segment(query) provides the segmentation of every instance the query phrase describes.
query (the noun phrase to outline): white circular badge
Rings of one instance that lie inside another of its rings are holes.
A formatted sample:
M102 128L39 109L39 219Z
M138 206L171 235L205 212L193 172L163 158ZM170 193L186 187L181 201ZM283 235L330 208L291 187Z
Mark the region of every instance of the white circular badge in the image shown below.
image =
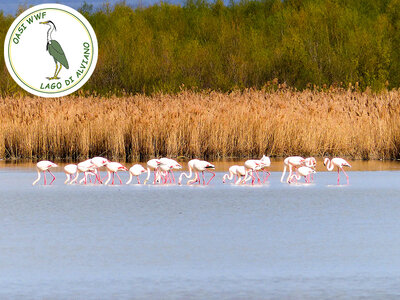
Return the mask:
M4 45L5 62L9 72L18 85L32 94L43 97L59 97L67 95L77 90L85 84L92 74L96 66L98 55L98 45L96 36L92 27L85 17L75 10L67 6L58 4L42 4L33 7L22 13L12 24L7 33Z

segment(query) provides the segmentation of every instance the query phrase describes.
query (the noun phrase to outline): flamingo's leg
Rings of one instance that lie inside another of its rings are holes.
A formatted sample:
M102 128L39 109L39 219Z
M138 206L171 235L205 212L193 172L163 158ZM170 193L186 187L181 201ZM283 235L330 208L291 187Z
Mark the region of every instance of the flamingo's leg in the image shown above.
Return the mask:
M202 171L203 185L205 185L205 175L204 171Z
M71 175L66 173L66 178L67 178L64 183L65 184L66 184L70 181L71 177Z
M292 177L293 171L292 165L289 163L289 173L287 179L287 183L289 183L290 182Z
M266 175L263 182L264 183L267 181L270 175L270 172L269 171L265 171ZM264 175L264 170L263 173Z
M349 178L347 174L342 167L341 169L345 175L347 180L347 184L349 184Z
M340 171L339 166L337 170L338 175L337 182L338 186L340 183Z
M97 179L100 184L102 184L101 175L100 176L100 171L97 171L96 176L97 174Z
M156 184L156 169L154 169L154 180L153 184Z
M171 171L172 176L173 180L174 185L176 182L174 174L172 170Z
M212 176L207 183L208 186L209 184L214 177L216 176L215 172L211 171L207 171L213 174Z
M56 178L53 173L49 170L47 170L52 176L53 178L51 182L50 181L50 185L53 183Z
M48 184L47 183L46 180L46 173L47 172L43 171L44 177L44 185Z
M140 180L138 175L137 178L137 183L140 184Z
M122 183L122 181L117 172L115 172L115 173L118 178L120 182L121 185Z
M255 181L255 176L253 174L253 170L251 170L252 184L253 186Z
M112 175L113 179L112 177L112 183L110 184L114 185L114 182L115 172L112 173L113 177Z
M168 179L170 184L174 183L173 182L171 174L172 171L171 170L168 172L166 172L166 175Z
M261 184L261 180L258 174L258 170L255 170L256 175L257 179L257 183Z

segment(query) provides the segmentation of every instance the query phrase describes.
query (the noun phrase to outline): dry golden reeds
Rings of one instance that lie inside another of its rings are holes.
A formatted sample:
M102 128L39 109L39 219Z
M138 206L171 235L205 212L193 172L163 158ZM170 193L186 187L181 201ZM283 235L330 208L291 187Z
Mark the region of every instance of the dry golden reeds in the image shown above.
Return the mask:
M66 97L59 99L44 99L27 97L17 98L0 98L0 157L5 158L78 159L98 155L130 161L155 156L220 158L227 157L259 157L263 154L274 156L299 155L309 156L338 155L356 158L399 158L400 136L400 91L391 91L378 94L333 90L321 92L307 90L302 92L282 89L273 92L248 90L229 93L208 92L198 93L184 91L176 95L133 96L120 98L86 97Z

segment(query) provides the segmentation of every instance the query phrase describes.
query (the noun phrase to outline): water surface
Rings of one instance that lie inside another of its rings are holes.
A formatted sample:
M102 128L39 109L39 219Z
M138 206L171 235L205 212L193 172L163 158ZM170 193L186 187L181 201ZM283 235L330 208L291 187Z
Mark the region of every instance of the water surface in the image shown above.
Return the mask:
M223 173L219 172L210 186L94 186L63 186L64 174L56 170L57 179L52 186L30 185L36 175L33 168L6 167L0 169L0 298L55 299L237 299L325 299L398 298L400 294L400 238L400 171L349 171L350 186L337 186L335 172L319 172L313 184L288 185L279 183L281 172L273 172L267 185L259 186L238 186L220 183Z

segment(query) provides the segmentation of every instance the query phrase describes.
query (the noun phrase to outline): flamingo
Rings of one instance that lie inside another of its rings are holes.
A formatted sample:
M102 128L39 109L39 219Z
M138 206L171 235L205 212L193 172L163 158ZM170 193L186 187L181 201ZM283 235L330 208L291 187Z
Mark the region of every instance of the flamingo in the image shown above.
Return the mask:
M50 172L50 168L57 167L58 167L56 164L50 161L39 161L36 166L38 175L37 179L31 184L34 185L39 181L41 176L39 172L43 172L44 178L44 185L47 185L45 172L47 171L52 175L53 179L50 183L50 185L54 182L55 178L55 177L51 171Z
M317 172L313 169L309 167L305 166L300 166L302 167L297 168L297 174L292 174L290 178L289 179L289 183L292 182L292 181L294 177L297 181L298 180L301 178L302 175L305 179L305 182L308 183L311 181L308 178L310 175L315 173Z
M315 158L313 157L309 157L305 158L304 166L314 169L312 170L316 170L316 167L317 163ZM313 175L314 173L309 174L311 175L311 181L313 181L314 180Z
M101 183L102 183L101 177L100 175L100 171L96 170L99 169L99 168L104 166L111 161L108 160L108 159L101 157L93 157L91 160L91 161L93 165L94 172L96 176L96 180L98 180L100 184Z
M164 181L161 183L166 184L167 182L169 178L169 182L172 183L171 176L170 178L170 173L173 168L174 167L170 164L161 163L158 167L158 169L156 175L156 181L157 183L161 181L160 180Z
M263 183L265 183L268 179L270 175L270 172L266 169L271 166L271 163L270 158L264 155L263 156L261 159L262 164L263 162L263 166L261 168L263 171L264 179Z
M239 181L240 183L242 177L246 175L246 171L244 166L243 166L234 165L229 168L229 173L224 175L223 178L223 183L225 183L226 179L231 180L233 179L233 176L235 176L235 180L235 184L239 184ZM237 176L238 178L237 180L236 178Z
M258 174L258 171L262 168L264 167L264 163L260 160L247 160L246 162L245 160L244 166L246 171L246 175L244 179L240 182L243 183L244 183L250 179L247 179L248 175L250 175L252 179L252 185L254 185L255 177L253 174L254 171L255 173L259 184L260 182L261 184L261 180Z
M89 176L89 181L91 184L92 180L91 177L94 176L95 178L94 182L95 184L97 179L98 181L98 176L97 169L94 167L93 167L88 170L84 172L84 176L85 175L79 182L79 184L82 184L84 182L86 185L87 183L87 179Z
M139 164L135 164L129 169L129 173L130 175L129 180L125 183L129 185L133 178L133 176L136 176L138 184L140 184L140 182L139 175L145 172L146 172L146 170L143 166Z
M315 169L317 164L316 159L313 157L308 157L304 159L304 165L307 167Z
M117 162L110 162L104 166L107 168L108 177L107 181L103 184L107 185L111 178L111 172L113 175L113 179L111 184L114 185L114 174L116 174L120 182L121 185L122 183L122 181L117 172L120 171L128 171L128 169L124 166L121 164Z
M223 183L225 183L226 179L231 180L232 180L235 175L235 180L233 181L236 181L238 175L237 174L237 168L239 168L239 166L238 165L235 165L231 166L228 170L228 174L223 175Z
M345 171L344 171L343 167L350 167L351 169L351 165L345 160L341 158L334 158L330 160L329 158L325 158L324 161L324 166L326 166L328 171L332 171L336 165L337 169L338 175L337 183L339 186L340 182L340 170L342 170L345 175L347 180L347 184L349 184L349 178Z
M178 184L181 185L183 176L184 176L188 179L190 179L192 176L194 169L194 164L200 160L196 159L193 159L188 162L189 174L185 173L181 173L180 178L179 176Z
M73 175L77 176L76 175L78 169L77 165L73 164L69 164L64 167L64 173L65 173L67 178L64 183L65 184L69 184L67 183L71 180L71 176Z
M174 183L176 182L175 179L173 171L173 169L177 170L182 169L182 166L176 161L172 159L168 158L162 158L158 160L163 164L170 165L171 165L171 169L168 171L172 174L172 178Z
M195 170L196 174L195 178L188 181L187 184L191 184L197 182L200 184L201 184L201 180L199 174L200 171L202 174L203 181L203 185L207 185L211 182L210 181L215 177L215 172L211 171L211 170L215 169L215 166L212 164L206 161L205 161L198 160L193 163L193 169ZM207 183L207 184L205 182L205 176L204 172L206 171L209 172L213 174L212 176Z
M305 160L303 157L297 156L290 156L292 157L287 157L284 161L284 167L282 175L280 181L283 182L285 174L287 167L289 167L289 173L288 177L286 181L289 182L289 178L291 177L293 172L293 168L295 169L299 167L304 165Z
M143 184L145 184L149 181L150 177L150 168L154 169L154 180L153 184L155 184L157 174L156 176L156 174L158 167L161 163L158 159L152 159L147 162L147 175L146 179L145 179Z
M89 159L82 162L78 163L77 168L77 173L73 180L68 183L71 184L72 184L77 181L80 173L84 173L84 177L83 178L79 183L81 183L83 179L84 180L86 185L87 181L87 177L89 171L90 172L93 170L94 166L91 159Z

